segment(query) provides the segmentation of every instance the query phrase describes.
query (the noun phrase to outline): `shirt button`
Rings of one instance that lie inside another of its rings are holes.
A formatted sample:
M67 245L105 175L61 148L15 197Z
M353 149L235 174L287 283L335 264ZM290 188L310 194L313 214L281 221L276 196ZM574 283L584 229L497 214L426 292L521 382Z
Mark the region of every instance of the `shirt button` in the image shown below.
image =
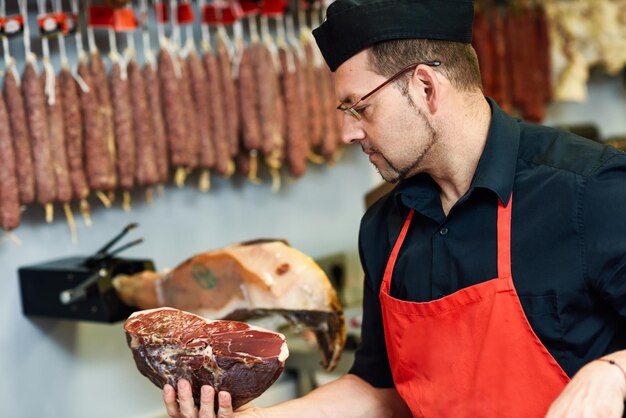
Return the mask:
M440 229L439 233L441 234L439 235L445 236L448 232L448 228L444 227L445 228Z

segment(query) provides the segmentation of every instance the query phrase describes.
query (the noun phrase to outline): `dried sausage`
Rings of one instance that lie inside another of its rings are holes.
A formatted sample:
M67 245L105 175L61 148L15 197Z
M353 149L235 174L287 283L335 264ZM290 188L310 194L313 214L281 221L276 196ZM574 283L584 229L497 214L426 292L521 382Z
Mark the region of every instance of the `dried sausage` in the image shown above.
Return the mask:
M156 163L159 183L163 183L167 182L169 173L169 163L167 139L165 129L163 114L163 108L161 98L161 86L158 79L156 70L151 63L147 63L144 67L144 76L151 119L152 134L154 142Z
M107 181L99 188L94 190L102 190L106 191L113 190L117 184L117 174L115 170L116 158L113 113L110 96L109 86L104 63L98 51L91 52L89 66L92 78L92 86L97 100L99 113L101 120L101 129L107 145L107 153L105 154L109 161L106 165L111 167L111 172L107 174Z
M89 189L87 183L83 159L84 151L83 128L78 89L79 88L70 71L68 68L63 68L60 73L58 80L61 90L61 99L63 111L63 122L65 130L65 138L67 153L67 160L72 190L73 198L78 200L85 199L89 193Z
M188 56L187 60L188 72L190 80L193 103L193 108L196 109L197 123L197 130L199 138L199 166L205 169L210 169L214 167L215 163L215 148L211 130L211 125L209 103L209 98L207 88L208 83L206 70L202 61L196 52L192 51Z
M12 71L7 71L4 80L4 99L10 122L11 134L13 141L18 182L19 200L21 204L29 204L33 202L35 198L35 182L32 157L32 152L29 140L29 135L27 121L24 109L24 100L17 80Z
M0 95L0 226L4 229L9 231L17 227L20 222L20 207L15 155L12 142L9 117L4 100Z
M114 189L116 182L115 168L111 157L109 143L107 135L105 115L99 102L91 70L82 59L79 63L77 71L88 90L79 89L79 101L83 122L84 150L87 179L89 188L95 191L108 191Z
M25 68L23 76L22 87L29 130L34 167L36 186L37 201L45 205L54 202L56 195L56 185L54 173L48 132L46 106L43 86L35 68L34 63L28 62Z
M192 169L197 167L199 162L200 142L198 119L192 96L192 85L187 64L182 58L178 58L181 72L181 76L179 81L181 94L180 96L182 105L186 112L183 112L186 129L185 144L186 161L184 165L188 169Z
M130 190L134 185L136 158L136 153L133 132L132 118L130 102L128 78L123 78L121 64L117 62L112 65L110 76L110 85L111 99L113 106L113 115L116 146L118 182L119 187L124 190Z
M285 144L284 133L284 107L280 90L279 80L279 76L274 65L271 51L264 45L259 52L259 61L257 65L257 74L259 93L259 109L260 117L262 121L262 150L267 164L270 168L277 169L281 167L284 157L284 148Z
M187 157L187 151L185 145L186 129L184 125L183 111L180 93L180 86L175 72L173 59L169 52L163 48L160 52L158 58L159 65L158 69L162 92L162 103L166 129L167 139L171 165L175 167L181 167L185 166Z
M257 60L259 43L249 45L243 52L239 66L238 88L242 141L242 145L246 151L258 150L261 146L262 142L261 135L261 121L259 118L258 81L255 77L255 68L258 64Z
M48 138L50 149L51 161L55 177L56 189L56 201L63 203L67 203L71 201L72 197L72 187L70 181L67 158L63 113L60 82L53 73L54 92L54 102L49 97L46 103ZM48 74L45 70L41 77L42 83L45 87Z
M138 186L145 187L156 184L158 180L158 173L156 161L154 139L151 128L152 122L149 114L147 92L144 78L142 70L134 59L129 64L127 69L130 89L131 93L130 95L132 112L133 132L133 136L135 141L136 157L135 165L136 169L135 175Z
M285 115L286 127L286 158L290 173L295 177L299 177L303 175L306 170L307 148L308 144L303 141L304 133L303 115L298 109L299 99L300 101L298 73L299 67L298 58L294 52L289 49L284 48L280 48L279 53L282 69L282 88L285 108L289 110Z
M239 111L239 107L237 91L231 68L231 61L226 46L222 40L218 38L217 45L216 54L221 82L220 85L226 111L227 129L227 134L229 146L229 152L231 157L237 156L239 143L239 130L240 126Z
M228 176L232 174L233 163L230 151L229 129L227 115L233 109L226 109L226 98L224 97L222 80L219 67L216 59L211 52L207 50L203 57L203 61L207 77L207 90L205 90L209 100L209 119L211 131L211 135L213 139L215 154L215 169L221 176Z

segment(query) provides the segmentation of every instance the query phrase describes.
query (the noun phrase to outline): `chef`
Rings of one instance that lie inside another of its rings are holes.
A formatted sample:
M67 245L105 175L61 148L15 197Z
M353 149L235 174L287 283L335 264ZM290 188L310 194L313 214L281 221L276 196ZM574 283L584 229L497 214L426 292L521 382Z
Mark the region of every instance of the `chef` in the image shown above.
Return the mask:
M626 390L626 252L626 153L555 129L526 123L508 116L493 100L483 95L478 62L471 43L474 3L470 0L337 0L329 6L326 19L314 32L319 47L334 76L339 111L344 112L343 141L359 145L385 181L397 186L367 210L360 223L359 250L365 274L362 339L349 374L298 399L266 409L252 407L233 413L227 393L220 396L218 417L525 417L622 417ZM202 408L195 410L187 381L180 381L177 398L171 385L164 388L164 401L171 417L213 417L213 389L205 387Z

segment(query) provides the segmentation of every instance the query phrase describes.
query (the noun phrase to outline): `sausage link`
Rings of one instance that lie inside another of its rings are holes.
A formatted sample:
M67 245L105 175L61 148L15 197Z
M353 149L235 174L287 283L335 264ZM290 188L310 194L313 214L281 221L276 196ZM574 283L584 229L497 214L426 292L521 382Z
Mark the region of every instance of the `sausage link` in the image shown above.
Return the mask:
M176 167L185 166L187 157L185 143L186 136L182 104L180 93L180 86L175 74L173 58L167 50L161 49L158 58L159 65L158 69L162 92L163 115L164 115L169 153L171 160L171 165Z
M261 133L261 123L259 116L258 84L255 78L255 67L257 63L258 50L259 44L257 43L248 47L243 51L239 67L238 88L242 141L242 145L246 151L256 150L260 148L262 144Z
M216 59L210 51L206 51L203 57L203 61L207 77L207 87L208 91L204 90L209 100L209 119L215 154L215 169L220 175L225 176L230 175L232 160L230 152L229 128L227 118L227 113L233 109L225 109L226 100L222 89L222 80Z
M4 98L5 104L9 117L17 170L19 197L20 203L25 205L32 203L35 199L35 182L32 157L32 152L29 140L29 135L27 122L24 105L24 100L17 80L12 71L7 71L5 75L4 84Z
M325 92L325 110L324 134L320 152L325 159L331 164L337 147L341 140L341 121L337 118L342 118L345 116L336 109L337 103L334 87L334 83L332 73L325 68L320 68L318 71L318 80L322 88Z
M181 99L182 106L185 110L184 114L184 122L186 129L186 161L185 166L190 169L196 168L198 166L200 154L200 137L197 113L192 96L192 84L188 68L187 62L179 57L179 63L181 71L181 77L179 81L180 85Z
M321 144L323 137L323 129L322 116L323 108L320 95L315 87L316 81L314 55L315 55L313 43L307 42L304 46L305 58L304 69L306 84L305 83L306 93L306 102L308 105L307 113L308 127L308 131L310 135L310 144L311 148L318 148Z
M110 88L113 110L114 129L117 155L117 170L119 181L119 187L125 190L130 190L134 185L136 158L136 153L134 137L129 92L129 85L128 78L123 79L121 65L119 62L112 65L110 76Z
M273 168L280 168L284 157L284 148L285 144L284 133L284 106L281 95L279 81L279 76L274 65L271 51L266 46L262 46L259 52L259 60L256 66L257 72L257 81L259 92L259 112L262 123L262 135L263 141L262 148L267 164Z
M92 77L92 73L85 62L81 61L78 66L78 73L88 87L88 91L79 88L79 102L83 123L82 127L84 138L84 153L87 178L89 189L96 191L108 191L114 189L116 182L115 168L111 157L109 143L106 130L104 127L106 123L104 114L98 100L94 81Z
M47 125L51 159L53 169L55 177L56 189L56 201L63 203L67 203L71 201L72 197L72 186L71 186L68 166L66 144L63 120L63 113L61 93L61 88L58 78L54 75L54 104L47 100L46 101ZM44 72L41 77L41 82L45 87L48 74Z
M3 97L0 96L0 226L4 229L8 231L15 229L20 224L20 206L18 184L16 168L16 163L11 134L10 124L8 112Z
M506 56L506 45L504 24L500 8L494 7L491 12L493 26L491 31L487 34L492 40L494 57L492 58L495 64L493 70L493 98L506 112L510 112L512 109L510 93L510 73Z
M28 62L25 68L23 76L22 86L32 151L36 184L37 201L42 204L46 204L53 203L56 197L56 186L49 139L48 134L47 119L44 89L33 63Z
M224 100L224 104L226 109L227 127L227 135L229 143L229 152L231 157L235 157L238 153L239 141L240 118L239 111L240 107L238 101L236 82L233 77L231 66L231 61L225 45L221 39L218 39L217 44L216 54L221 82L221 90Z
M133 136L135 141L136 155L135 167L136 167L135 177L138 185L142 187L146 187L156 184L158 180L158 172L156 160L154 139L151 128L152 122L148 113L148 104L147 91L142 70L134 59L128 64L128 74L130 91L132 121L133 123Z
M83 125L77 84L72 75L69 69L65 68L60 71L58 80L61 90L61 99L63 111L63 122L65 130L65 138L67 153L67 158L69 173L72 189L73 198L79 200L86 198L90 192L87 183L83 159L84 151Z
M196 111L197 123L197 131L199 139L199 163L200 167L208 169L213 168L215 164L215 149L211 129L209 102L209 97L207 94L207 89L208 83L206 71L203 62L196 52L192 51L187 58L187 66L190 82L193 107Z
M299 93L298 68L299 68L298 57L290 50L281 47L279 53L282 69L282 86L285 108L289 110L286 114L286 157L289 170L292 176L299 177L303 175L306 170L306 160L308 153L306 147L309 145L303 141L304 133L304 127L302 113L298 110L298 106L300 98Z
M106 155L109 160L108 166L112 167L112 171L107 178L107 182L98 189L107 191L112 190L116 187L118 179L115 169L116 158L113 113L111 102L109 86L103 59L97 51L91 53L89 65L92 77L92 87L95 91L95 97L97 98L98 108L102 122L101 127L103 134L107 144L107 151Z
M163 183L167 182L169 174L169 161L167 140L163 115L163 108L161 98L161 86L155 69L153 65L149 63L144 66L144 76L151 119L151 130L154 141L156 163L159 183Z

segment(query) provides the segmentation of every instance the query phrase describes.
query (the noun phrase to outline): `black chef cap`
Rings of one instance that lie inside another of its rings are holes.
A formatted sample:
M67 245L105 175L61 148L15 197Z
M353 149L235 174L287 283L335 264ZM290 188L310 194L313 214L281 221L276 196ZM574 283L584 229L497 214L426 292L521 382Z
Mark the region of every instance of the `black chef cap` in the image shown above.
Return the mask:
M328 65L333 72L344 62L362 50L378 42L400 39L436 39L467 43L471 43L474 12L474 0L337 0L328 7L325 22L313 31L318 45Z

